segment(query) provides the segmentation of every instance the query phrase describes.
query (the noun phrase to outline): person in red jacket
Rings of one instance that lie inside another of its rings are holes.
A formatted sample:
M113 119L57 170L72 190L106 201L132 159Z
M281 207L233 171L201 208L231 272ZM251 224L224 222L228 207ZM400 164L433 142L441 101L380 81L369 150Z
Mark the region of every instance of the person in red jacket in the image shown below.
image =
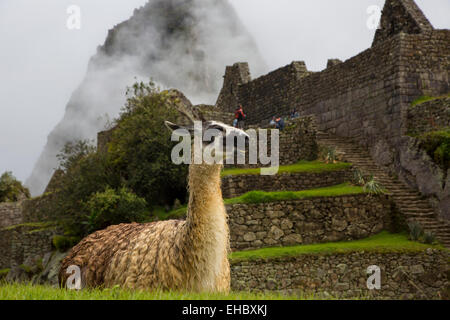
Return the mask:
M241 129L244 129L244 120L246 117L246 115L244 114L242 105L239 105L236 110L235 113L235 118L234 123L236 128L237 127Z

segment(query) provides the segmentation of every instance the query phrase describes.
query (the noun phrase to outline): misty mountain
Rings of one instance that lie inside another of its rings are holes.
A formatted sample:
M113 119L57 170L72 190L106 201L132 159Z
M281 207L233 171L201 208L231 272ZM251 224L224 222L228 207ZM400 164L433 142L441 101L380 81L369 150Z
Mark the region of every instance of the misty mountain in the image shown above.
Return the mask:
M97 49L96 55L91 58L85 78L73 94L66 107L64 117L49 135L47 143L26 183L34 196L42 193L58 164L56 156L66 142L81 139L95 139L97 132L103 130L108 118L113 118L117 116L126 99L126 88L138 80L152 80L162 88L178 88L195 104L199 103L214 104L222 84L225 66L240 61L248 61L253 72L258 75L265 71L265 65L252 38L246 30L232 7L227 0L150 0L146 5L136 10L130 19L117 25L109 31L105 43Z

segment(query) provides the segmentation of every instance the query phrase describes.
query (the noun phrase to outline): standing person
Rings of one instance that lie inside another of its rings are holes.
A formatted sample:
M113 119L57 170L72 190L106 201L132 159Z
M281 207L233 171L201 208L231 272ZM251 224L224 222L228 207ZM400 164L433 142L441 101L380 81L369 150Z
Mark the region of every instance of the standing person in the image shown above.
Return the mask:
M239 105L236 110L235 113L235 121L237 118L237 127L241 129L244 129L244 120L246 117L246 115L244 114L242 105Z

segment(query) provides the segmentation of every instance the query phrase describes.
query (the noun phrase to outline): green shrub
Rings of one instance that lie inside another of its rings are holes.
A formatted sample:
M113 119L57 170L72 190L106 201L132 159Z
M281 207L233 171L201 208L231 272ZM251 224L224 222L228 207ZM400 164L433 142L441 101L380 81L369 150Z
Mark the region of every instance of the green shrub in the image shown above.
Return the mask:
M407 223L410 231L409 236L410 240L415 241L419 241L421 240L424 233L422 226L418 223L414 221L414 222Z
M59 235L55 235L52 239L53 246L59 251L64 252L76 245L79 241L80 239L76 237L65 236Z
M336 163L338 159L337 155L337 151L335 147L325 146L321 146L319 149L319 159L327 163Z
M110 225L133 222L144 222L149 216L146 200L139 197L124 187L121 188L117 191L108 187L104 192L99 192L92 195L90 199L86 204L87 211L89 214L87 221L90 232L106 228Z
M170 132L164 125L165 120L176 122L180 114L172 107L178 100L166 92L161 92L152 84L136 83L127 91L128 99L119 117L114 122L115 128L111 134L111 140L107 145L106 152L97 152L91 141L68 142L58 155L60 168L63 172L58 182L58 192L54 194L46 209L51 219L56 221L63 227L65 235L81 238L95 230L117 223L142 220L144 203L141 198L146 199L147 213L158 206L172 205L175 199L185 200L187 196L186 186L188 166L172 164L171 151L175 142L171 143ZM108 201L117 201L118 211L114 211L109 207ZM128 196L120 190L124 187L131 192ZM130 208L130 213L124 212L125 208ZM111 190L118 190L114 195ZM131 212L135 207L138 212ZM147 214L147 221L151 218ZM96 206L94 212L92 206Z
M89 227L87 223L87 218L90 214L85 205L95 192L102 192L109 186L116 188L120 187L121 183L120 177L111 167L105 154L95 152L92 148L90 151L80 157L65 170L65 174L61 177L59 190L52 198L48 205L48 209L51 219L57 221L60 226L64 228L64 234L81 238L85 236L89 233Z
M419 138L420 143L420 147L423 148L436 164L440 166L444 170L448 170L450 167L450 129L445 129L447 130L434 131L423 134Z
M434 233L426 231L423 235L423 242L426 244L432 244L436 243L436 237Z
M29 198L30 194L28 189L22 185L22 183L15 178L12 173L7 171L0 176L0 202L13 202L17 201L22 197Z

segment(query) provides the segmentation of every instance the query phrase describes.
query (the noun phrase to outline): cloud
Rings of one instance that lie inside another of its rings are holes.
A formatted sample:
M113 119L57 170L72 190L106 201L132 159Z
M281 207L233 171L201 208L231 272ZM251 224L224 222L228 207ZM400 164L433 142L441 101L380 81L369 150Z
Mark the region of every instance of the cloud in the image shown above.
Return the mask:
M253 65L255 72L261 74L266 68L253 40L239 20L233 8L224 0L152 0L144 7L135 11L132 18L120 24L109 32L104 46L100 47L89 63L87 75L70 99L63 118L49 135L47 143L27 183L33 195L41 193L57 165L56 156L66 142L82 139L95 138L97 132L104 128L105 120L102 116L107 114L111 117L116 117L125 102L125 88L133 83L135 76L139 81L151 78L164 89L176 88L184 92L193 103L203 103L214 104L221 86L225 66L241 60L248 61Z

